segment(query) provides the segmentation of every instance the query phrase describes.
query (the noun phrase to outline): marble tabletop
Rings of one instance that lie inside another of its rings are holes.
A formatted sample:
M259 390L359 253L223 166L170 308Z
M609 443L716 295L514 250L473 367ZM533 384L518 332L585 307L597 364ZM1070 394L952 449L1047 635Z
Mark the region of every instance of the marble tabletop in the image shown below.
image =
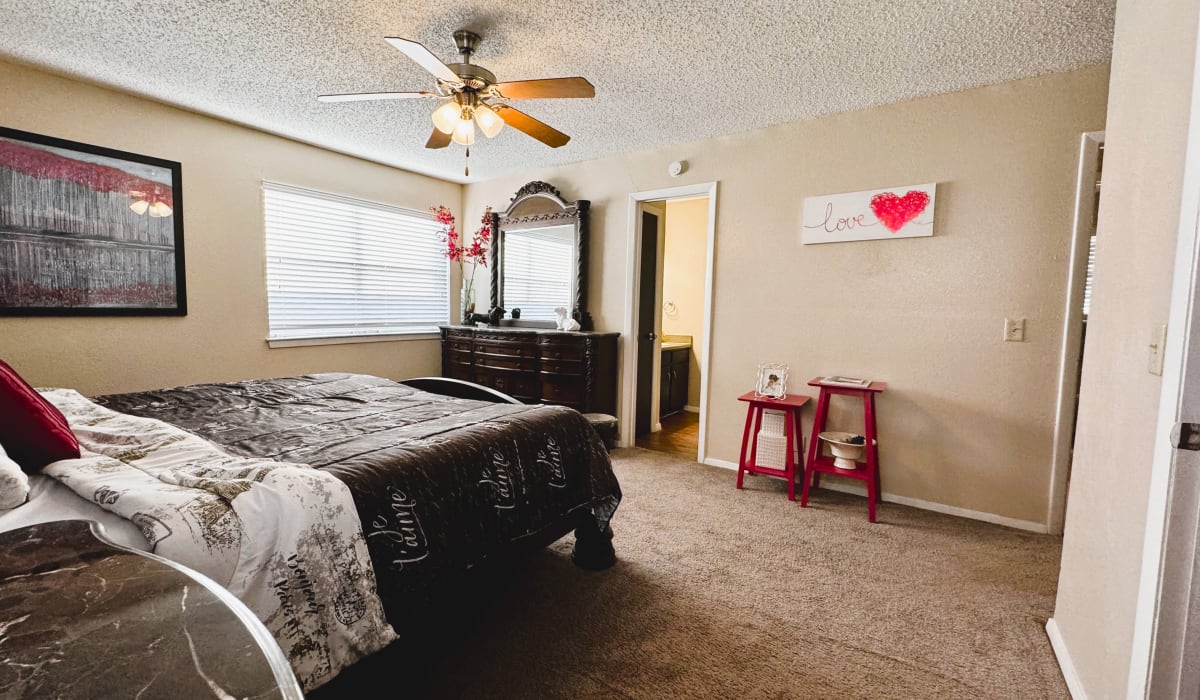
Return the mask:
M268 631L239 600L205 576L157 556L107 543L95 522L80 520L66 520L39 524L0 533L0 659L0 698L304 698L287 660Z

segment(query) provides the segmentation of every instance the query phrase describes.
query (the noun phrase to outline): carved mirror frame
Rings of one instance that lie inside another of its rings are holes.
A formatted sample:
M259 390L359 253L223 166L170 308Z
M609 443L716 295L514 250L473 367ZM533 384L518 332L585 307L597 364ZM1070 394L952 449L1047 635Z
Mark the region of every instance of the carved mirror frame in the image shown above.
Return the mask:
M510 311L499 306L503 291L503 260L505 231L531 228L531 224L546 226L572 225L574 229L575 255L575 285L571 315L585 331L593 328L592 319L587 309L587 287L589 216L590 200L565 201L557 189L545 182L533 181L521 187L511 199L508 207L503 213L493 213L494 238L489 257L491 289L491 311L486 315L474 314L470 320L487 321L490 325L556 328L556 322L549 321L503 318ZM536 209L537 213L521 214L522 209ZM550 206L527 206L532 201Z

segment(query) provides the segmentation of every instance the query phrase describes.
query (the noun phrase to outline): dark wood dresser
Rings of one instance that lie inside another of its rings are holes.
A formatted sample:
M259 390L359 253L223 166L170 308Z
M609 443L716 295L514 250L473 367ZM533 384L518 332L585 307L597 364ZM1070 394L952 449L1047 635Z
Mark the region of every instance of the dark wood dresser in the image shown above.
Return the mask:
M571 332L534 328L441 326L442 376L474 382L503 392L526 403L542 403L566 405L585 413L601 413L616 415L617 391L617 341L619 332Z

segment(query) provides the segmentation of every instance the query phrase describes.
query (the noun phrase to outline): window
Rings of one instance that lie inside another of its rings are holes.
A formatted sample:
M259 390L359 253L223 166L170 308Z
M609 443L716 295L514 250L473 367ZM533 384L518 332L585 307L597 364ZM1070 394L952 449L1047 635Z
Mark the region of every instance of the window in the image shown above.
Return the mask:
M263 182L269 318L269 341L437 332L437 325L449 323L449 266L438 234L439 227L430 215L385 205L273 183Z

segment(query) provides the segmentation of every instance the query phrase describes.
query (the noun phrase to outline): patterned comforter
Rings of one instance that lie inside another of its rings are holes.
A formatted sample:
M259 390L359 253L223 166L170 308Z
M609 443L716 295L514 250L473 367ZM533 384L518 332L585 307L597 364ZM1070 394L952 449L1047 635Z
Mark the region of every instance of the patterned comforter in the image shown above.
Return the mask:
M332 373L197 386L97 397L97 402L119 412L163 420L220 445L233 454L310 465L335 476L348 487L361 521L387 619L400 635L407 612L423 602L439 583L522 542L561 534L564 521L593 532L604 532L622 496L603 443L581 413L566 407L501 404L444 397L370 375Z
M229 455L211 442L163 421L124 414L98 405L72 390L55 389L42 392L67 418L80 444L80 457L55 461L42 471L89 500L137 525L156 554L192 568L230 590L264 623L288 658L304 689L314 689L366 655L378 651L397 637L383 613L356 508L346 486L334 477L306 465Z

